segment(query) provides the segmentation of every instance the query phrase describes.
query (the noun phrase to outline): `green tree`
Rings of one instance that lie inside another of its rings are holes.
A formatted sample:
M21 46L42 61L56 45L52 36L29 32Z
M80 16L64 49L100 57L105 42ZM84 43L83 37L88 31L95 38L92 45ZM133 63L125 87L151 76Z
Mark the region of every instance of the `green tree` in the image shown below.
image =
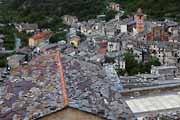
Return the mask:
M7 63L6 59L5 58L1 58L0 56L0 68L5 67Z
M138 65L138 61L136 60L135 59L134 55L131 53L125 53L124 55L124 59L126 63L126 70L129 75L133 75L138 73L139 70Z
M51 43L55 43L62 40L66 41L66 32L61 32L57 33L53 36L51 37L50 42Z
M108 21L112 19L116 17L114 16L118 13L117 12L113 10L110 10L106 12L106 19L105 17L106 21Z
M151 57L148 63L145 64L145 71L149 73L150 73L152 65L155 66L160 66L161 64L159 61L159 59L155 57Z
M180 1L174 0L145 0L147 1L143 0L115 0L118 1L121 5L122 3L122 5L127 13L135 13L138 8L142 8L144 12L145 13L151 18L159 19L159 20L166 17L167 16L167 17L175 18L175 17L180 11ZM168 16L166 15L168 14Z
M135 75L139 73L150 73L152 64L154 66L160 66L161 64L159 61L159 59L155 57L151 57L149 61L150 62L145 63L141 62L138 62L135 58L135 56L131 53L125 53L124 55L124 59L126 62L126 68L125 68L127 73L131 76L131 75ZM121 71L117 71L120 72L121 74Z

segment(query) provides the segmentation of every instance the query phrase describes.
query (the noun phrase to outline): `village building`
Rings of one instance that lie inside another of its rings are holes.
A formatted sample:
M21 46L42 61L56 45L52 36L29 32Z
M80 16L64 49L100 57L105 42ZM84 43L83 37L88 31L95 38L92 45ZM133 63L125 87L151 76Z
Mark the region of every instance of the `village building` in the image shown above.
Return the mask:
M51 39L52 33L50 32L43 32L36 34L30 38L29 39L29 46L32 47L36 47L44 44L48 44L49 42L50 37Z
M38 31L38 25L36 24L25 23L21 23L19 24L15 24L15 27L18 31L19 32L34 33Z
M92 28L93 28L93 31L99 34L104 34L105 23L103 22L97 22L99 23L95 23Z
M8 65L13 68L17 68L19 65L23 64L23 63L25 60L25 55L16 54L8 57L7 56Z
M140 33L144 32L144 15L141 8L139 8L136 15L135 14L136 28L137 32Z
M74 36L70 39L70 43L74 48L78 48L79 44L80 44L81 38L78 36Z
M118 52L120 49L120 43L119 39L117 39L111 38L113 39L109 39L107 47L108 52Z
M120 11L121 6L120 5L120 4L113 2L111 2L110 5L110 9L116 11Z
M143 60L142 55L142 49L136 48L133 49L133 54L135 55L135 59L139 62L141 62Z
M80 29L81 33L86 34L90 34L92 32L91 28L88 23L89 22L85 22L85 21L81 23L81 25Z
M31 48L27 47L23 47L23 48L16 50L16 54L21 55L25 55L25 61L30 61L32 59L33 51Z
M98 47L97 48L97 53L100 54L105 55L107 51L108 39L107 37L103 36L96 36L92 38L92 46ZM89 47L91 48L90 45Z
M175 74L173 73L177 71L177 67L175 66L153 66L151 70L151 74Z
M89 34L98 32L100 33L104 31L101 30L103 30L103 26L104 26L102 22L97 22L96 20L92 19L91 20L85 21L82 22L80 28L81 33L85 34L86 35L91 35Z
M118 56L115 58L115 62L114 65L116 69L125 70L126 68L126 63L125 59L124 61L122 57Z
M153 45L149 45L151 46L149 48L151 56L154 56L158 58L162 65L163 64L175 64L176 62L175 53L173 49L168 48L166 44L161 42Z
M64 23L65 24L70 26L77 22L78 22L78 18L75 16L68 15L64 15L62 18Z
M122 26L121 24L121 33L127 33L128 31L128 29L127 24L123 24Z
M136 79L140 79L144 82L148 82L162 79L162 76L157 74L139 74L135 76L139 77Z
M116 31L116 27L114 23L114 20L110 21L109 22L105 24L105 28L104 31L106 32L104 32L106 36L113 37L114 36ZM115 21L116 21L116 20L115 19Z

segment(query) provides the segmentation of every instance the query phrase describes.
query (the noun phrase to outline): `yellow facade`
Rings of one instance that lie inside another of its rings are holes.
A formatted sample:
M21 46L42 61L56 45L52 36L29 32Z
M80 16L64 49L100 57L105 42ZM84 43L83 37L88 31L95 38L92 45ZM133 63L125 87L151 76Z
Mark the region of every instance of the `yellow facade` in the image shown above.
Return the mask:
M76 48L79 46L79 42L74 40L70 42L71 45Z
M31 47L35 46L35 41L34 40L30 38L29 41L29 46Z
M70 43L74 48L78 48L78 47L80 43L80 37L78 36L76 36L72 38L70 42Z
M35 40L31 38L29 40L29 46L32 47L38 46L42 40Z

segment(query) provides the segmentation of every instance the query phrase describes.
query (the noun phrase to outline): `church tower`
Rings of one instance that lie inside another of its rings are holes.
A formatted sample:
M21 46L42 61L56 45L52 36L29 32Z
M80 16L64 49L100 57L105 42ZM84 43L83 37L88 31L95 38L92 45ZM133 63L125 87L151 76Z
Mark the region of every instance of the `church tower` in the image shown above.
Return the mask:
M138 33L144 32L144 15L141 8L140 7L137 11L137 14L135 16L136 25L136 29Z

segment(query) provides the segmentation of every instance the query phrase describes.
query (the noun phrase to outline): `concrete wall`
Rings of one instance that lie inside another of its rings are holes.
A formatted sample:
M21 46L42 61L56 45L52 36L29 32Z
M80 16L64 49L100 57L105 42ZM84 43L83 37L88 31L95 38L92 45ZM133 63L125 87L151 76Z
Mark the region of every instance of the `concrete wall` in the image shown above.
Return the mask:
M180 88L180 87L179 83L178 85L174 85L170 86L171 85L167 86L169 85L161 87L144 88L140 88L136 89L128 90L121 92L121 95L128 98L132 96L135 97L146 96L150 95L149 96L153 95L162 94L166 93L165 94L169 93L178 92L179 92Z
M66 108L66 109L56 113L50 115L40 119L41 120L106 120L104 119L103 119L91 114L89 114L85 112L80 111L76 109L70 108Z

